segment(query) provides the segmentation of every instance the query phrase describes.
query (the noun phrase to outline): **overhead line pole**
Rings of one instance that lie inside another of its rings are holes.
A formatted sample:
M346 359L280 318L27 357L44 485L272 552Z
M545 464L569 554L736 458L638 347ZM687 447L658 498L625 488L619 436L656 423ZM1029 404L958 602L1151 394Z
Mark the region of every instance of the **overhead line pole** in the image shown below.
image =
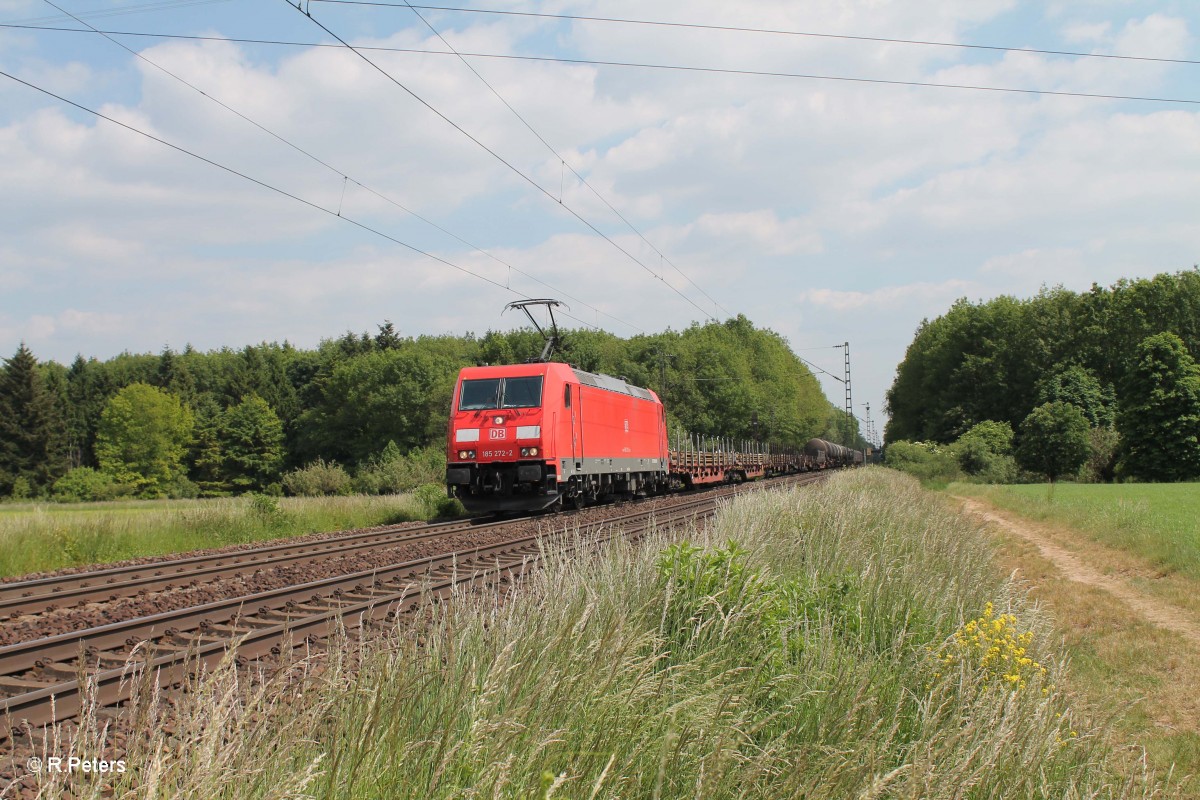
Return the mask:
M848 342L833 347L844 349L844 372L845 408L847 415L853 417L852 404L851 374L850 367L850 346Z

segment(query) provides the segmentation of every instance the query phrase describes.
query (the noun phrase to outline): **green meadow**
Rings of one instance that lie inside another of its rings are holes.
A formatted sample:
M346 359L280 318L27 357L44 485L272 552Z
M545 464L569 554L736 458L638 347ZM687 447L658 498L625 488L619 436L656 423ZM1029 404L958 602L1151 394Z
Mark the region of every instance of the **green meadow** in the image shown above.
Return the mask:
M439 511L445 495L443 488L434 486L399 495L359 495L303 498L277 498L259 495L203 500L157 500L72 504L0 504L0 577L167 554L302 535L433 518Z
M1067 483L999 486L954 483L946 490L953 494L979 497L996 505L1031 519L1068 525L1103 544L1129 552L1169 572L1177 572L1189 578L1200 579L1200 483L1155 484L1081 484Z

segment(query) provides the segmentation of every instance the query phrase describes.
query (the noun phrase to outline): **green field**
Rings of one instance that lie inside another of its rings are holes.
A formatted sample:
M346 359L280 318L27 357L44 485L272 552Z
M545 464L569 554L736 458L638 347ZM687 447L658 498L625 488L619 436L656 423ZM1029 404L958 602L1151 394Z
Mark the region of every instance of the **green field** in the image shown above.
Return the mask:
M0 504L0 576L12 576L61 568L188 551L292 536L433 518L445 493L440 487L424 487L417 492L400 495L299 498L275 498L256 496L202 500L166 500L71 504Z
M156 796L367 798L389 797L624 798L963 797L1149 797L1158 787L1152 778L1123 776L1102 731L1073 695L1050 622L996 566L989 542L966 534L973 524L909 478L880 468L836 475L820 487L748 494L731 501L714 522L687 533L688 546L677 546L681 534L555 556L501 604L485 591L431 608L416 632L403 626L361 650L349 644L293 666L288 678L252 688L230 661L179 701L170 734L155 726L126 740L129 772L114 779L125 786L154 786Z
M1056 484L1051 492L1046 484L1002 486L954 483L946 490L953 494L981 497L1001 508L1010 510L1032 519L1068 525L1104 544L1132 553L1169 572L1176 572L1193 579L1200 579L1200 483L1164 484Z

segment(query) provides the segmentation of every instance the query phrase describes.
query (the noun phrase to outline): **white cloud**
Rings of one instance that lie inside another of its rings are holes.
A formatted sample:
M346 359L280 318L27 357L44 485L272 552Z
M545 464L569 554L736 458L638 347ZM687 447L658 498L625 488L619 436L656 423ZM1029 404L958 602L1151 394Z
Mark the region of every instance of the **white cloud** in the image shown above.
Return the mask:
M45 340L55 333L57 328L55 318L45 315L32 315L28 320L24 328L28 341L36 342L40 340Z
M885 308L903 308L907 310L934 309L945 308L952 301L980 288L978 284L958 279L953 279L935 284L924 282L895 286L885 286L867 292L834 290L825 288L805 290L798 295L797 301L834 310L838 312L866 310Z
M1062 29L1064 38L1067 42L1076 43L1094 43L1107 41L1113 24L1108 21L1094 23L1082 22L1066 24Z
M1114 52L1119 55L1140 56L1150 54L1158 58L1186 58L1191 38L1186 20L1156 13L1142 19L1129 21L1115 39Z
M122 315L107 312L82 311L75 309L67 309L58 315L56 320L58 325L69 330L105 334L124 330L125 320Z
M1185 108L818 81L751 78L478 59L472 62L572 166L685 273L726 308L779 328L795 345L853 339L866 393L879 397L919 317L939 314L958 296L984 297L1062 282L1074 286L1191 265L1200 243L1193 217L1200 183L1200 115ZM327 49L271 52L224 43L158 43L142 52L330 164L330 171L116 49L102 57L52 52L47 39L27 37L0 60L145 130L533 296L569 294L574 316L626 335L633 331L586 308L589 303L644 330L681 327L711 311L712 304L606 207L452 56L372 53L370 57L549 191L546 198L349 52ZM160 348L164 342L217 346L282 338L304 343L392 318L407 333L479 330L512 322L498 311L512 295L158 144L5 86L0 118L0 351L25 336L51 357ZM995 55L907 45L444 14L433 19L461 50L528 53L1111 93L1166 93L1177 67L1022 54ZM714 0L646 4L563 0L550 10L944 41L979 41L984 30L1039 28L1038 42L1124 53L1187 54L1197 15L1184 10L1169 16L1141 3L1046 11L1009 2L760 2L737 12ZM324 10L328 23L364 43L403 47L441 47L429 31L391 14L362 18L360 29ZM558 288L550 290L430 229L342 178L347 173ZM647 266L643 269L559 208L560 198ZM294 14L295 37L314 35L311 23ZM231 20L214 13L207 25L231 31Z

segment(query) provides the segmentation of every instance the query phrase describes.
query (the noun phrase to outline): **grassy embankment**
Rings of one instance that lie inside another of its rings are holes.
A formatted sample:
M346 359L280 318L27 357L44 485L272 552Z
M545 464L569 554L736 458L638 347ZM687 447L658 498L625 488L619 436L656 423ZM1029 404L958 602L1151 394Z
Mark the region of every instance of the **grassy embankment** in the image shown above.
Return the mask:
M424 490L401 495L294 498L247 497L205 500L122 501L88 504L0 504L0 577L81 565L101 563L322 532L433 518L444 492L439 486L436 492Z
M1115 778L1103 737L1073 702L1049 625L1002 576L976 528L908 477L873 468L834 477L822 488L751 495L735 500L710 528L689 534L691 546L671 548L665 538L609 547L596 556L553 558L500 607L490 596L462 597L433 611L418 635L403 629L365 651L337 649L319 671L299 661L288 680L251 691L230 670L219 670L185 700L173 738L153 722L153 703L143 701L148 740L133 739L123 780L157 796L370 798L379 797L970 797L974 798L1144 796L1152 788L1144 777Z
M1036 587L1034 596L1054 612L1072 663L1077 686L1098 702L1120 710L1113 725L1121 738L1145 747L1149 761L1163 770L1173 765L1178 775L1200 775L1200 705L1194 689L1200 681L1200 647L1151 622L1103 589L1066 580L1029 544L1006 536L1000 558ZM1044 535L1098 571L1159 602L1187 621L1200 618L1200 487L1195 484L1059 484L1050 495L1045 485L999 486L951 484L950 493L980 498L1000 508L1048 526Z

